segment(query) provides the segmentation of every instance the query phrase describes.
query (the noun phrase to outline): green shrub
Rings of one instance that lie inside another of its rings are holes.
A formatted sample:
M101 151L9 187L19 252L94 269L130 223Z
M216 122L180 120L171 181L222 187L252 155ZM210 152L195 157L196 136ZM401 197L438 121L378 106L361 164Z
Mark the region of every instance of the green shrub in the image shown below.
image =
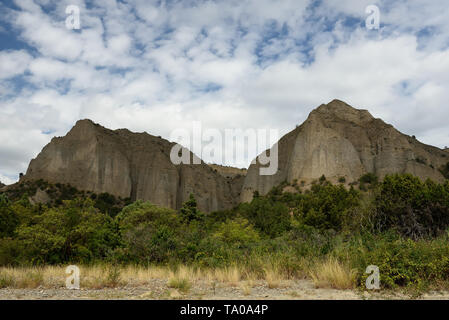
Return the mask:
M359 182L360 182L359 186L360 190L364 191L368 191L367 190L366 184L369 184L370 188L372 188L376 186L378 182L378 177L373 173L367 173L360 177Z
M288 207L283 203L273 200L276 195L271 194L266 197L259 197L255 198L249 203L243 203L237 209L240 215L249 221L257 230L266 235L273 238L290 229L290 216Z
M428 241L424 240L416 241L401 238L393 233L368 238L360 239L359 242L354 241L352 245L349 249L349 256L353 265L359 272L359 283L363 288L368 274L365 274L365 270L368 265L375 265L379 267L381 285L386 288L407 287L423 288L432 284L449 280L449 253L448 238L446 237Z
M98 212L91 200L74 200L72 201L65 201L63 207L48 209L42 214L33 218L33 224L27 225L21 225L17 230L17 238L23 244L24 250L22 254L33 264L38 264L49 263L54 264L72 261L77 262L90 262L90 259L94 257L98 259L104 258L109 250L118 244L119 236L111 218ZM80 249L83 253L83 257L89 260L80 260Z
M260 240L259 234L253 228L246 219L229 220L221 224L217 231L211 236L218 240L223 242L228 245L239 247L243 247L252 244Z
M449 182L443 185L435 183L431 181L422 182L420 179L409 174L399 175L387 175L381 184L378 194L375 200L376 206L376 218L377 229L382 231L393 229L397 231L404 236L416 239L427 237L433 237L443 234L449 227Z
M173 288L175 288L185 293L189 291L191 287L191 284L189 280L185 278L174 277L168 280L168 287Z
M68 186L54 186L58 198L63 188L66 195L75 198L45 205L32 205L28 200L27 192L33 188L51 186L41 181L36 184L26 182L17 187L19 191L9 193L11 201L4 197L0 197L0 265L52 264L110 262L112 267L106 268L103 279L107 285L116 286L120 281L117 263L169 265L174 268L180 264L202 267L224 268L237 265L245 271L258 277L264 277L267 270L275 270L284 277L302 277L315 261L340 261L357 271L357 282L363 287L367 276L364 272L368 265L378 265L381 273L381 285L386 288L408 287L419 288L449 282L448 274L449 182L438 184L429 180L424 182L410 175L392 175L379 182L374 174L367 174L360 178L360 183L367 192L356 191L351 185L348 190L343 184L334 185L324 179L302 192L283 192L286 182L274 187L266 196L255 192L253 200L228 210L204 214L198 210L195 198L191 195L178 212L143 201L137 201L119 209L131 200L115 198L107 194L96 195L76 191ZM189 286L176 278L171 285L180 289ZM42 281L30 275L27 281L31 287ZM9 280L0 276L0 285L7 286ZM114 217L111 208L119 213Z
M13 210L12 211L11 203L7 197L3 194L0 194L0 237L4 237L13 236L17 227L19 224L19 220L17 216Z
M353 189L347 190L343 185L335 186L329 183L325 185L313 185L311 191L298 198L300 199L295 209L295 217L303 224L323 230L332 229L339 231L343 228L343 224L346 216L351 208L357 206L359 199L359 194Z

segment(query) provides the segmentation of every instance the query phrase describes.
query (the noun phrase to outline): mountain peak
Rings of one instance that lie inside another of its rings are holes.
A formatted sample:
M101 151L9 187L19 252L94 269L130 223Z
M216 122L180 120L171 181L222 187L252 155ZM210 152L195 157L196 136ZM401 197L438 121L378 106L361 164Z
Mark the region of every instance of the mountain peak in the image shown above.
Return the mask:
M329 120L333 121L337 119L354 123L361 124L372 121L374 118L367 110L363 109L357 109L351 106L345 102L337 99L335 99L327 104L323 104L315 109L310 113L309 118L318 116L320 118L325 120Z
M327 104L323 104L312 111L306 121L296 129L282 137L278 144L279 169L274 176L258 176L260 164L252 164L248 170L242 191L241 201L251 201L254 190L264 195L281 182L303 181L305 185L310 185L323 175L330 181L334 183L344 180L347 184L356 183L361 176L367 173L373 173L382 179L385 175L395 173L410 173L423 179L429 178L436 181L445 181L438 169L448 162L447 152L419 143L395 129L381 120L373 117L367 110L357 109L342 101L335 99Z
M78 120L66 136L53 139L30 164L24 179L29 180L37 180L42 179L51 183L58 183L69 184L81 190L86 190L98 193L107 193L124 198L147 200L155 204L175 209L180 207L189 197L191 192L195 195L199 209L206 211L217 211L231 208L237 204L238 194L244 179L237 180L233 183L203 163L199 165L193 164L174 164L171 160L170 155L172 144L166 140L146 133L135 133L126 129L110 130L88 119Z

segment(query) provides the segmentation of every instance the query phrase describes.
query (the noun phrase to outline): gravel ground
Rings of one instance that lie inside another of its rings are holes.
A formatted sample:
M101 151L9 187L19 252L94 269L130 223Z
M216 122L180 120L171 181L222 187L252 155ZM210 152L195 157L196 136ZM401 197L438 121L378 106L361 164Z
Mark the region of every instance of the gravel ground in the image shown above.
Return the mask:
M343 300L362 299L411 299L406 295L388 292L381 292L371 293L352 290L316 289L311 281L305 280L282 282L278 288L269 288L265 281L254 282L251 287L247 285L232 286L228 284L217 283L213 285L200 281L195 282L187 293L168 287L165 279L151 280L146 286L112 288L108 289L89 289L71 290L60 288L12 289L8 288L0 289L0 300L13 300L17 299L38 300L44 299L57 300L110 299L161 299L230 300L235 299L239 300L248 299L252 300L265 299L273 300L280 299L297 299L301 300L318 299ZM423 295L418 299L449 299L449 292L430 292Z

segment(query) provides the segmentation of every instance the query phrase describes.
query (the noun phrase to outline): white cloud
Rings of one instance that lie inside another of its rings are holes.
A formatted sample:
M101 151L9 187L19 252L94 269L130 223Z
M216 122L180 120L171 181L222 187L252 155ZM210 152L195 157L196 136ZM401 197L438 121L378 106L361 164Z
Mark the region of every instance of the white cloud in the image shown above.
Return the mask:
M446 124L449 113L445 105L449 97L449 62L447 17L445 1L435 1L423 7L421 1L380 1L382 30L366 31L359 23L347 24L344 18L351 17L363 22L365 18L365 7L372 1L328 1L316 6L317 2L257 0L235 1L193 1L189 7L186 2L129 1L125 3L112 0L96 2L88 8L83 1L47 2L44 9L31 0L16 1L21 11L9 11L8 18L19 40L34 48L33 52L22 50L0 51L0 139L7 142L0 146L0 177L15 177L54 135L64 135L79 118L90 118L108 127L145 131L168 138L173 129L190 126L191 121L201 120L204 128L278 128L282 135L303 121L314 107L336 98L344 100L356 107L365 108L409 134L414 134L424 142L440 146L449 145L449 129ZM81 9L81 31L74 31L65 29L65 8L66 4L78 4ZM424 37L417 32L426 28L432 31ZM23 75L23 80L15 83L14 76Z
M0 51L0 79L4 79L13 77L19 75L23 74L27 69L30 62L32 58L26 51L22 50L16 51Z
M0 173L0 182L6 185L8 185L12 184L18 180L4 175Z

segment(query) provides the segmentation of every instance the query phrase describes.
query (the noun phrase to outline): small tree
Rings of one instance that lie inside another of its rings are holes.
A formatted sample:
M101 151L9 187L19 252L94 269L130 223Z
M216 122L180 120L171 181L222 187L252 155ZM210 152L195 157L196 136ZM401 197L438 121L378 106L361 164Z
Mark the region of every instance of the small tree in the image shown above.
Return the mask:
M197 203L195 198L193 194L191 193L190 192L189 200L185 202L180 210L180 214L183 221L185 221L189 223L195 220L201 221L204 217L203 213L200 212L197 207Z
M319 178L320 185L321 184L323 184L326 180L326 178L324 174Z

